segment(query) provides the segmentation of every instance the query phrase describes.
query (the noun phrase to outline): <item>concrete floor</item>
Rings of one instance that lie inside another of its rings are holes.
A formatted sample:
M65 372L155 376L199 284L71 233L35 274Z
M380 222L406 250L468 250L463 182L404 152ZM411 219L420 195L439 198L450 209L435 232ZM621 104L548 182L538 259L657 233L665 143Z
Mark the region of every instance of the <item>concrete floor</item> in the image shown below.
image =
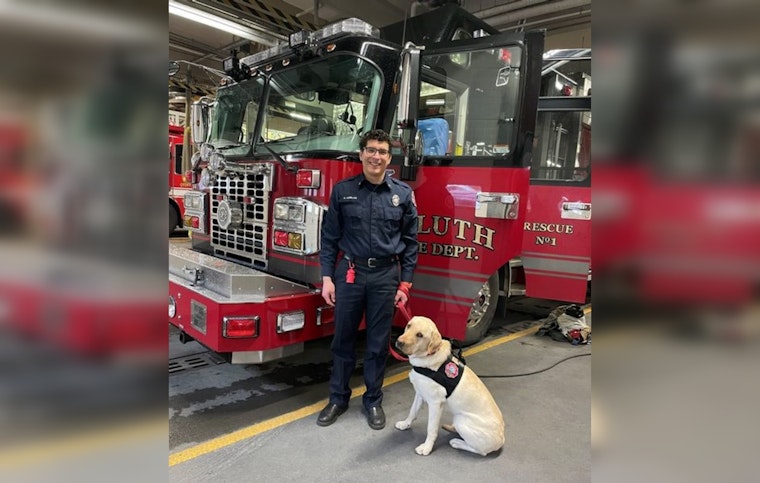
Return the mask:
M406 417L413 398L413 389L406 377L409 367L406 363L390 364L387 371L384 404L387 420L386 428L377 432L369 428L361 411L361 378L357 375L354 386L357 390L348 411L328 428L315 425L317 414L327 401L326 381L316 385L316 392L305 393L301 407L288 407L286 412L263 419L257 409L217 410L196 414L193 419L197 424L213 428L215 421L238 421L225 432L207 440L176 439L171 449L169 474L171 482L237 481L360 482L490 481L577 482L590 480L591 457L590 426L591 357L579 357L568 360L545 372L524 377L483 379L503 413L506 422L507 442L502 450L484 457L453 449L447 443L454 435L442 431L430 456L418 456L413 449L424 440L428 410L424 408L410 430L401 432L393 427L394 423ZM566 357L591 352L591 346L575 346L540 336L497 333L465 352L468 366L481 376L526 373L546 368ZM192 433L192 422L182 431ZM444 422L450 422L450 414L444 412Z

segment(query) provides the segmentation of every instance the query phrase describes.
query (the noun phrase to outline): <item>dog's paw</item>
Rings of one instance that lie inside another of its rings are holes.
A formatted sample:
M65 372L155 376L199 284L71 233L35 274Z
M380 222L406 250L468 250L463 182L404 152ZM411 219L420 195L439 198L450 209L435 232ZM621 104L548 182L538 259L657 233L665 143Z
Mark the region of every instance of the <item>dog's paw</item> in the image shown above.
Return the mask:
M424 443L415 448L415 452L420 455L429 455L432 450L432 445L428 445Z
M411 424L410 422L404 421L399 421L395 423L395 428L401 430L406 430L410 428Z

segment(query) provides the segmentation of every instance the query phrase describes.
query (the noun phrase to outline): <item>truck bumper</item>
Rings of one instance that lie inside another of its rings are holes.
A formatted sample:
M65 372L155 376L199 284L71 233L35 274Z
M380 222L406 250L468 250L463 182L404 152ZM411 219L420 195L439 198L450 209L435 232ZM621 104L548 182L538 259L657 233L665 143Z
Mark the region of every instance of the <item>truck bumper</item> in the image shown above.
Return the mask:
M331 335L334 329L332 308L326 307L319 290L270 275L255 269L180 247L171 245L169 253L169 297L175 308L174 315L169 317L169 322L211 350L222 353L231 353L232 363L261 363L285 357L303 351L303 342ZM248 337L232 337L227 335L226 325L231 319L255 319L255 332Z

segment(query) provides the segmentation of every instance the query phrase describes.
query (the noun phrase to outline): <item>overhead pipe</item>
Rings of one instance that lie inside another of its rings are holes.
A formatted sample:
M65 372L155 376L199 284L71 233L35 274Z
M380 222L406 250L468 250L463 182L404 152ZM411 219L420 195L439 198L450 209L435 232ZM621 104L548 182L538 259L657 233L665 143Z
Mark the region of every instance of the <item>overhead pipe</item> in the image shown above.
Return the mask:
M499 28L503 32L510 30L519 30L538 25L539 26L543 26L549 23L554 23L559 21L576 17L580 17L591 14L591 8L586 9L582 8L577 11L570 13L558 15L541 19L533 20L529 22L519 23L512 26Z
M209 59L219 59L223 60L225 58L229 55L230 50L237 49L242 46L253 42L245 38L237 41L230 43L218 49L218 52L222 52L226 55L220 57L218 53L209 53L202 56L192 61L199 63L204 60Z
M504 13L529 7L539 4L548 2L552 0L519 0L515 2L512 2L481 10L477 12L473 12L473 15L479 18L483 18L495 16Z
M591 0L564 0L554 3L541 5L487 18L482 19L497 29L503 25L516 21L569 9L590 6Z

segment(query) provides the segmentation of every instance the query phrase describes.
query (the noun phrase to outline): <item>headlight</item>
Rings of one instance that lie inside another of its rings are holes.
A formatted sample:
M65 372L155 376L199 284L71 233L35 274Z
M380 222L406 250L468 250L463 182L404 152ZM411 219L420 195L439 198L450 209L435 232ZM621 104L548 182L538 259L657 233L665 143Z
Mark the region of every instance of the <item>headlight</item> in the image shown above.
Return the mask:
M169 306L168 310L169 318L174 318L176 314L176 304L175 299L171 296L169 296Z
M288 213L288 220L293 221L302 222L304 215L304 207L299 205L290 205Z
M289 206L285 204L279 203L274 204L274 218L277 220L288 220Z
M212 152L210 156L208 161L209 163L209 167L213 170L217 171L218 170L224 169L225 165L226 165L224 156L220 153L216 152Z
M184 199L185 209L193 209L197 210L201 208L201 200L195 193L189 194L185 194Z

